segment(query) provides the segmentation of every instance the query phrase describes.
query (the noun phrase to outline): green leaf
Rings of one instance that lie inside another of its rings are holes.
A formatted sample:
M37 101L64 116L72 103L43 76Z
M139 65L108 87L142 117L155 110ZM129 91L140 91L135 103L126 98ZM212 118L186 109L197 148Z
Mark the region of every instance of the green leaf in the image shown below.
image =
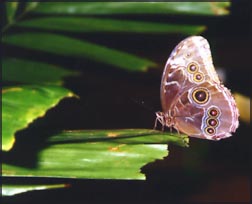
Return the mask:
M70 71L57 66L44 63L40 62L26 60L13 58L3 58L2 61L2 80L4 81L13 82L17 82L29 84L50 84L61 85L63 82L63 78L69 76L73 76L79 74L76 72Z
M161 159L167 155L167 144L173 143L177 145L185 147L188 146L188 137L184 135L175 135L153 130L143 129L123 129L119 130L94 130L66 131L53 136L48 141L48 147L39 153L37 167L32 169L5 164L2 165L2 172L3 176L47 177L79 178L94 179L143 179L146 177L140 172L140 168L147 164L157 159Z
M45 190L52 189L65 188L69 186L65 184L30 184L24 184L20 185L16 184L2 184L2 196L12 196L18 194L27 192L37 190Z
M226 15L229 13L227 9L230 5L230 2L87 2L83 3L79 2L66 2L62 3L58 2L43 2L33 11L37 13L52 14L67 14L71 15L75 14L94 15L100 15L123 14L149 14L180 15Z
M106 141L110 141L115 143L132 144L163 144L172 143L183 147L187 147L189 141L188 136L184 135L178 135L170 133L149 129L115 129L111 130L87 130L69 131L65 131L51 137L48 139L49 144L52 144L60 142L66 143L67 142L91 142Z
M31 0L27 0L25 10L25 12L29 12L36 8L39 4L40 2L33 1Z
M2 164L2 176L14 176L37 177L50 177L73 178L100 179L143 179L146 177L140 172L140 168L144 165L157 159L161 159L167 155L167 145L149 144L151 145L138 144L132 145L122 144L118 144L111 142L94 142L90 143L60 144L50 146L39 153L38 168L31 169L4 164Z
M2 90L2 150L7 151L11 149L14 143L15 139L14 135L17 131L25 128L34 120L39 117L42 117L48 109L53 107L57 105L60 100L65 97L72 97L73 93L66 89L58 86L51 86L28 86L12 87Z
M27 20L19 22L17 25L18 26L51 30L67 31L76 32L116 32L139 33L180 33L192 35L202 32L205 28L204 26L190 25L185 25L162 23L155 23L140 21L136 21L120 20L95 18L79 17L46 17L40 18Z
M2 42L6 43L31 49L36 50L44 51L50 53L67 56L80 58L84 57L104 63L115 66L125 69L129 71L146 71L148 67L157 65L149 60L140 58L130 54L112 49L106 47L83 41L59 35L54 34L38 33L23 33L12 35L2 37Z
M13 23L15 16L17 8L18 8L19 2L6 2L6 10L8 23Z

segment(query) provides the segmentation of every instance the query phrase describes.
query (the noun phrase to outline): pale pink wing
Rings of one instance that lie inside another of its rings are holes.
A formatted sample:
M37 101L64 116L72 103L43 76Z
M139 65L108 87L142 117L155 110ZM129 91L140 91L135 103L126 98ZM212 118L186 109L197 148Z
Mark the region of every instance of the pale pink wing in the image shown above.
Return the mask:
M161 84L161 99L164 117L171 116L174 118L174 127L179 131L191 136L208 139L216 140L230 136L230 133L235 131L238 126L238 111L235 102L228 89L221 84L213 65L210 48L207 40L200 36L194 36L187 38L178 44L171 54L168 60L163 73ZM218 115L210 115L210 111L218 112Z
M211 80L217 83L221 83L220 82L213 65L210 48L209 44L206 39L200 36L193 36L187 38L182 41L175 47L167 61L163 74L161 82L161 98L162 108L164 112L168 112L168 111L172 106L173 102L179 97L179 93L183 90L191 88L191 87L201 83L206 80ZM188 67L194 65L197 67L196 73L188 73ZM195 83L196 76L200 76L202 79Z
M174 106L173 110L175 115L175 128L184 133L190 136L206 139L217 140L225 138L231 136L231 132L235 132L239 124L238 119L239 114L236 106L235 101L230 92L227 88L222 85L210 82L205 82L182 93L180 97ZM199 98L199 94L203 94L202 93L206 94L204 100L204 97Z

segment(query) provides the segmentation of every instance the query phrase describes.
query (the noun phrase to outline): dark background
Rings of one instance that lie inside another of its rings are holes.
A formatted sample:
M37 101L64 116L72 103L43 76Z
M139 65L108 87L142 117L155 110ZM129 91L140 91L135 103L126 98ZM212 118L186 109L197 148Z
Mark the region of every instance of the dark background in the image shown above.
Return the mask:
M230 138L216 142L191 138L189 148L183 148L171 145L169 147L169 156L161 161L157 161L146 166L142 170L146 175L146 181L87 180L56 179L53 182L67 182L71 184L71 188L56 190L39 191L22 194L2 199L6 203L117 203L177 203L194 202L203 203L208 202L231 203L250 202L251 180L249 172L251 149L249 125L241 121L237 132ZM91 129L152 128L155 120L155 111L161 110L159 93L162 71L168 57L173 48L186 36L178 35L171 35L117 34L99 34L85 35L81 34L80 38L86 39L148 58L158 62L160 68L150 70L145 73L128 73L109 66L91 61L57 57L39 53L32 52L33 59L45 59L78 70L82 72L81 76L66 79L65 87L70 89L80 96L80 100L72 99L67 99L63 101L55 108L49 111L44 119L39 119L26 130L18 134L31 135L44 129ZM170 16L165 18L160 16L137 16L138 19L167 22L205 24L209 28L202 35L209 41L213 54L214 64L226 72L225 85L234 92L238 92L251 97L251 1L232 1L231 16L218 18L214 17L180 17ZM20 53L21 50L8 48L5 54L9 56L15 56L15 52ZM50 179L30 179L30 183L45 182L52 182ZM23 57L30 57L31 52L23 52ZM14 182L28 182L23 177ZM130 18L127 16L119 16L119 18ZM21 142L17 138L17 144ZM11 178L6 179L11 182Z

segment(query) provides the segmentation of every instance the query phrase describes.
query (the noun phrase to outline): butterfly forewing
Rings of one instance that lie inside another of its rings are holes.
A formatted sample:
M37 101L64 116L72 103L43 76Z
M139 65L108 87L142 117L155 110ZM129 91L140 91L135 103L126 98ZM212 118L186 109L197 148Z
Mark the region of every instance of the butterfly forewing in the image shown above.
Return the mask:
M214 69L211 56L210 47L207 41L203 37L199 36L193 36L188 38L187 38L179 43L172 52L166 64L163 74L161 84L161 99L162 107L164 111L169 110L172 104L173 99L179 96L179 90L181 91L190 88L195 85L195 81L200 84L204 79L211 79L217 83L219 83L218 77ZM190 72L190 74L187 73Z

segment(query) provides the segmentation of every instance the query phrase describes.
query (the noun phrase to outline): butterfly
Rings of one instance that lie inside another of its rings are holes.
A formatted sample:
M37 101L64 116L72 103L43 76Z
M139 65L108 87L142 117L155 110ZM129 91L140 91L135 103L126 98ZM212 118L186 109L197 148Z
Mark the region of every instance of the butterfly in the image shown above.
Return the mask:
M174 49L169 57L162 75L160 94L163 112L156 112L156 122L159 121L164 128L166 126L193 137L212 140L219 140L225 138L230 137L231 133L235 132L239 124L238 118L239 114L235 101L229 90L221 83L213 64L210 48L208 41L201 36L191 36L180 42Z

